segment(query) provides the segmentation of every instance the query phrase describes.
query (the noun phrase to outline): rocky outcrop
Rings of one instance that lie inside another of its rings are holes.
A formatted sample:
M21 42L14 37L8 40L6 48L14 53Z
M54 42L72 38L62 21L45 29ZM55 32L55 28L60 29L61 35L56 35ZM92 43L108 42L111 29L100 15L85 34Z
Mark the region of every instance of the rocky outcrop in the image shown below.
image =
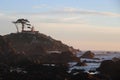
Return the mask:
M47 36L41 33L32 34L30 33L14 33L4 36L11 41L11 43L15 49L19 52L23 51L21 52L27 54L31 55L42 54L43 54L47 53L44 51L60 51L62 52L71 50L71 51L75 50L73 48L68 46L64 44L60 41L54 39L49 36Z
M106 60L102 62L100 66L97 70L101 72L100 73L112 79L113 80L120 80L120 60L114 61L110 60Z
M95 54L94 53L90 51L86 51L81 57L82 58L94 58Z
M120 58L114 57L113 56L112 61L119 61L120 59Z
M24 65L34 63L39 64L43 63L42 64L46 63L47 64L52 64L50 63L57 64L62 64L73 61L79 61L79 58L78 58L74 55L72 51L74 50L73 48L68 46L64 44L60 41L59 41L52 39L52 38L40 33L35 34L27 33L13 33L8 35L2 36L0 38L0 61L6 63L8 63L13 62L10 64L15 65ZM48 52L60 52L58 53L46 53Z
M10 42L6 40L3 36L0 36L0 63L12 64L10 63L14 62L14 55L17 55L14 53L16 53L14 48L12 48Z
M75 65L73 66L87 66L87 64L83 62L79 62Z
M19 64L25 64L30 62L27 57L27 56L21 53L17 53L17 52L12 46L10 41L4 37L2 36L0 36L0 63L2 64L11 65L11 66Z
M15 49L11 47L11 43L6 39L2 36L0 36L0 54L6 54L4 53L9 54L14 54L15 53Z

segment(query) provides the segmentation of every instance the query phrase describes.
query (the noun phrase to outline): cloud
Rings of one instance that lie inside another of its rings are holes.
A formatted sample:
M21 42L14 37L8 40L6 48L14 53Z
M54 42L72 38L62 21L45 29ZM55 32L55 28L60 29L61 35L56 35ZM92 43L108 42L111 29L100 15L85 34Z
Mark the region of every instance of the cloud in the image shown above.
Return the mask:
M62 8L64 9L56 10L50 13L61 14L76 14L89 15L95 15L102 16L115 17L120 17L120 14L119 13L107 12L102 11L104 12L100 12L92 10L87 10L74 8Z
M32 7L35 9L48 8L49 8L49 11L46 11L46 10L42 12L35 13L33 14L40 15L71 15L69 16L74 15L92 15L95 16L93 15L97 16L101 16L114 17L120 17L120 13L109 12L105 11L101 11L89 10L85 9L73 8L69 7L61 8L54 8L49 6L45 4L41 4L43 5L39 5Z
M81 24L82 22L82 24L87 22L85 20L79 16L73 15L74 16L69 15L59 14L61 15L57 14L56 15L49 12L45 12L47 13L16 13L9 15L12 17L21 18L25 18L29 19L33 21L39 22L52 23L71 23L69 24L73 23L77 23ZM51 14L48 14L49 13Z
M62 23L77 24L87 24L91 23L87 18L86 16L95 16L97 21L97 17L105 16L110 17L120 17L120 14L119 13L107 12L100 12L92 10L79 9L75 8L71 8L67 7L69 8L63 8L59 9L61 8L57 9L53 8L52 10L52 7L49 11L45 11L33 13L22 13L24 12L20 13L14 13L8 14L0 13L0 18L3 19L3 18L6 19L7 19L7 18L11 20L15 20L19 18L26 18L30 20L32 22L37 23L41 22L42 23ZM47 7L49 7L45 4L41 4L43 5L35 6L33 7L37 9L39 8ZM93 18L88 18L91 19Z
M103 16L104 18L104 16L109 17L120 17L120 14L119 13L107 12L100 12L93 10L88 10L82 9L72 8L66 7L68 8L64 7L66 8L61 8L57 9L59 8L55 8L51 9L50 7L49 11L44 10L44 11L33 13L35 12L27 13L15 13L10 16L16 17L15 16L19 18L20 17L27 18L25 17L32 18L33 18L37 20L38 19L39 21L48 22L53 22L51 23L56 22L61 22L59 23L64 22L66 23L67 22L73 23L74 22L78 23L84 21L82 20L86 21L84 17L87 16L95 16L96 18L99 17ZM33 7L37 9L47 7L49 7L45 4L41 4L43 5L35 6Z

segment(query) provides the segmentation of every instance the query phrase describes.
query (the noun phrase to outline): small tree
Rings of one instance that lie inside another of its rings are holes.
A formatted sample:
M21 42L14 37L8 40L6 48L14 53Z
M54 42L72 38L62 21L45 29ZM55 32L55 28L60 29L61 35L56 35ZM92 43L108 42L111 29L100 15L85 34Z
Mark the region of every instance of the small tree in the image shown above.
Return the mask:
M26 19L22 19L24 18L20 19L16 20L18 21L12 22L16 25L17 31L18 32L19 32L17 24L20 23L22 26L22 31L24 31L24 29L25 25L29 25L27 24L31 25L29 23L31 22Z

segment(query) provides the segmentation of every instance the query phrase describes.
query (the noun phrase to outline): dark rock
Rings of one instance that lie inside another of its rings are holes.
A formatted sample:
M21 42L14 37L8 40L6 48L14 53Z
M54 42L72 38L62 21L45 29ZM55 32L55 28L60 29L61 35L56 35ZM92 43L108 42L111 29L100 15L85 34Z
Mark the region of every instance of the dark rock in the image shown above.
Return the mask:
M21 65L19 64L24 64L29 63L29 61L26 55L25 55L21 53L18 54L17 52L12 46L10 41L7 40L9 39L4 38L6 37L0 36L0 63L12 66L14 65L14 66L18 64Z
M79 62L74 66L87 66L87 64L83 62Z
M69 51L71 49L75 50L73 48L68 46L65 44L64 44L60 41L54 39L49 36L47 36L41 33L34 34L24 33L13 33L5 36L5 37L11 41L11 43L15 49L19 52L21 52L21 51L25 53L26 54L31 55L35 54L33 55L40 54L45 54L47 50L48 51L62 51L60 52Z
M81 57L82 58L94 58L95 54L93 52L89 51L85 52Z
M64 51L66 52L58 53L54 53L48 54L44 56L44 61L43 59L44 63L58 64L67 64L69 62L75 61L79 62L80 61L79 58L76 57L73 53L69 51Z
M118 61L106 60L102 62L100 66L97 70L101 72L99 73L109 76L109 78L111 78L113 80L120 80L120 60Z
M120 59L120 58L114 57L111 59L114 61L119 61Z
M72 61L79 61L79 57L78 59L75 55L74 57L73 51L76 50L72 48L74 47L70 47L64 44L60 41L54 39L50 37L40 33L35 34L25 33L13 33L11 34L3 36L6 38L4 39L10 40L12 46L21 57L18 57L17 62L18 60L21 64L21 58L24 62L28 62L30 61L34 63L40 64L41 63L66 63ZM50 52L48 51L53 51L53 52L58 51L61 53L54 53L50 54L46 52Z

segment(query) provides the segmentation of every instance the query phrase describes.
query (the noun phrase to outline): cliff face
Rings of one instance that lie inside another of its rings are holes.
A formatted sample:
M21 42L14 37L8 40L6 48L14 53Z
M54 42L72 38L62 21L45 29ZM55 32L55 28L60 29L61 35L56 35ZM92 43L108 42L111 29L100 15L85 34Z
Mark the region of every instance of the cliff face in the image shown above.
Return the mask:
M47 50L48 51L61 51L61 52L65 51L69 51L70 47L64 44L60 41L54 39L49 36L47 36L43 34L39 33L35 34L25 33L14 33L4 36L11 41L13 47L19 52L23 51L22 52L22 53L29 54L45 54Z

